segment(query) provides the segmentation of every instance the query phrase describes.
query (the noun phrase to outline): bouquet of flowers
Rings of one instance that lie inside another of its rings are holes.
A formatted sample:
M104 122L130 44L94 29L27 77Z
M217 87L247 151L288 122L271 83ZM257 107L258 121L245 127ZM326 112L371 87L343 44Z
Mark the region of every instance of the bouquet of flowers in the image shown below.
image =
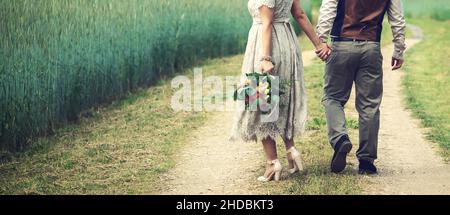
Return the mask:
M285 94L279 89L279 82L276 77L268 74L262 74L254 72L254 73L245 74L247 78L243 86L240 86L234 93L234 101L240 100L245 101L245 106L246 110L254 110L252 111L260 110L264 114L270 113L273 107L278 104L281 95Z

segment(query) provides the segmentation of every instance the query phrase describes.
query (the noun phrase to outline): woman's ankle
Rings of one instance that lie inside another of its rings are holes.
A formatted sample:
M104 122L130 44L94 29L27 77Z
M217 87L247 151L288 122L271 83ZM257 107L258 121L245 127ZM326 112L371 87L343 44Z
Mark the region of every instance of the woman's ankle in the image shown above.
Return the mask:
M291 148L295 147L295 144L293 140L284 140L285 146L286 151L290 150Z

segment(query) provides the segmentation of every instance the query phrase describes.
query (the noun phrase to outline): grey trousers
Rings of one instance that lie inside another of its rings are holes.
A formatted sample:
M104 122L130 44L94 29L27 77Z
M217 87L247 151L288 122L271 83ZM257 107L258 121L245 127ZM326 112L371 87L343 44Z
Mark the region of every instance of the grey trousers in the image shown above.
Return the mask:
M325 108L328 128L328 135L330 143L333 147L344 137L348 137L344 108L350 96L353 84L355 82L356 90L356 100L355 105L359 115L359 148L357 152L357 159L372 162L377 158L377 153L378 135L380 123L380 112L379 108L382 100L383 88L382 76L383 78L382 63L383 59L379 42L333 42L333 51L326 64L324 79L324 94L322 102Z

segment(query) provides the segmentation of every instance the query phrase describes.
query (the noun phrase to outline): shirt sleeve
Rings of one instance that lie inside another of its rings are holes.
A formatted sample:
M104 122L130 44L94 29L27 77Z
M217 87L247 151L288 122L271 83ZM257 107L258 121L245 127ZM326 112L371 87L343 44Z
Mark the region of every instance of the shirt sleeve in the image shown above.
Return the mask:
M317 33L322 42L327 42L329 37L330 32L337 14L337 10L338 0L323 0L321 5L319 18L317 28Z
M405 48L406 50L405 38L406 20L405 22L402 0L391 0L391 3L388 9L388 20L391 26L391 28L393 35L394 50L393 57L397 59L403 59L403 55Z

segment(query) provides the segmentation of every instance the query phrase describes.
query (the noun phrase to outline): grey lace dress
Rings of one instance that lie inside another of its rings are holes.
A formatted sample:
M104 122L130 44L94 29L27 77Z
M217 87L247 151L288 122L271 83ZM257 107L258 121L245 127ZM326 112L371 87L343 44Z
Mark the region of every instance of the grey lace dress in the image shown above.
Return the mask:
M272 35L272 57L275 64L274 75L279 76L280 83L289 83L285 87L284 94L280 95L278 115L276 121L266 122L262 120L262 115L260 111L252 111L239 108L236 112L232 133L231 140L256 141L270 137L274 139L279 135L283 138L292 140L295 136L303 134L307 118L307 100L304 79L304 72L300 46L296 35L290 23L291 9L294 0L249 0L248 5L249 11L253 19L253 24L249 32L249 36L242 68L242 72L241 83L245 78L245 73L260 72L261 70L262 45L261 20L259 9L264 5L274 10L274 21Z

